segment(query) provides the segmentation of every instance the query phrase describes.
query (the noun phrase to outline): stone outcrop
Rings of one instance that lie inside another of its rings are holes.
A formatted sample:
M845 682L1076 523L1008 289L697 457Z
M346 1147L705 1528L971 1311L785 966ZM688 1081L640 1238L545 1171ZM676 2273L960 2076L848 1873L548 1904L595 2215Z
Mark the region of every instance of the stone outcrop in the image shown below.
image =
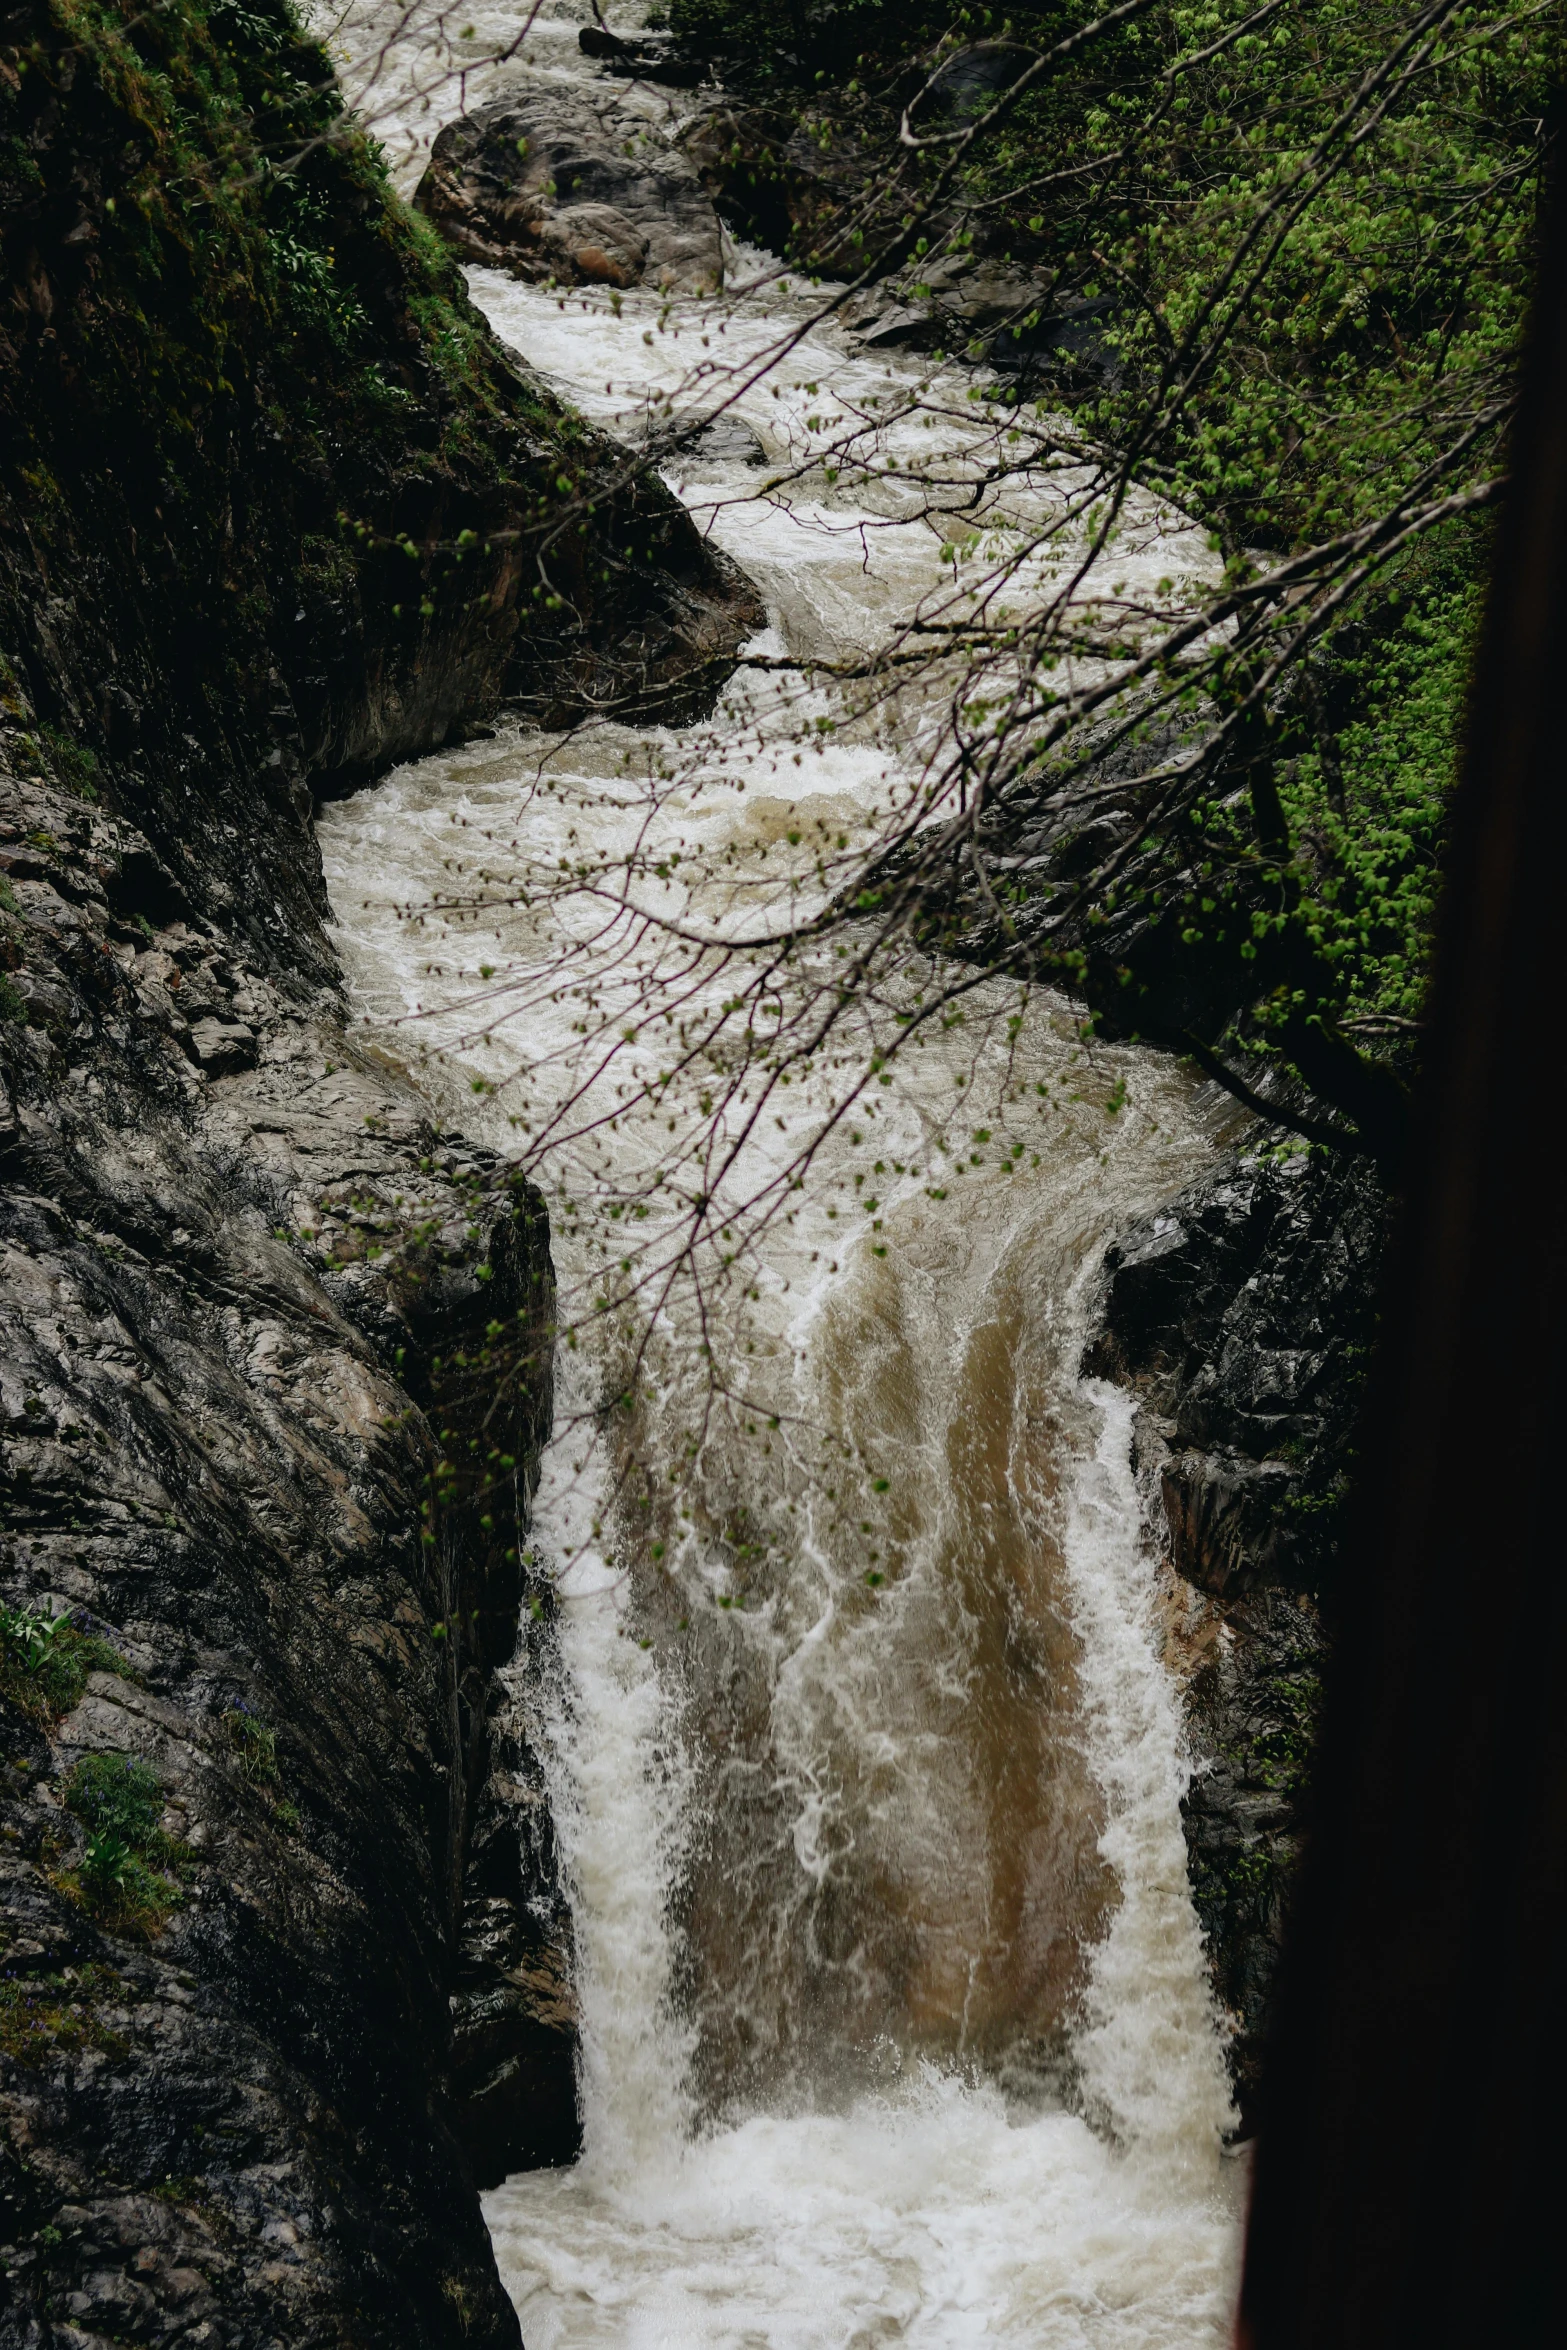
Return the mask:
M4 1494L5 2014L0 2022L4 2256L16 2312L55 2310L73 2339L382 2340L513 2339L444 2082L451 1998L489 1962L470 1921L475 1832L528 1762L496 1727L523 1594L521 1517L548 1414L552 1284L543 1204L434 1127L400 1074L352 1044L320 933L258 949L188 896L183 915L156 925L124 904L158 862L144 834L43 779L12 774L0 786L7 1017L0 1029L0 1487ZM106 1757L150 1772L159 1817L124 1885L104 1873L80 1790ZM551 1856L535 1830L508 1894L520 1911L552 1897ZM557 2107L570 2097L572 2049L555 2004L544 2027ZM559 2112L510 2155L569 2152L572 2117ZM536 2060L540 2035L513 2020L512 2051Z
M723 283L722 235L717 214L691 159L664 138L657 123L608 84L568 87L544 79L520 82L509 94L441 130L414 200L463 258L503 268L525 279L625 288L643 286L678 296L718 291Z
M433 237L391 199L375 156L341 116L326 63L280 6L62 21L21 0L0 28L0 1502L0 2344L516 2346L474 2180L575 2149L569 1942L528 1723L554 1644L548 1592L529 1586L522 1526L550 1407L551 1267L542 1202L440 1123L403 1072L352 1035L329 938L312 803L517 702L540 714L701 704L759 613L746 582L706 550L675 499L574 418L489 333ZM262 119L294 172L235 169Z
M1232 2052L1243 2117L1250 2119L1287 1905L1305 1825L1324 1656L1339 1594L1338 1561L1359 1404L1374 1335L1376 1290L1387 1221L1386 1195L1366 1160L1317 1153L1235 1160L1190 1188L1110 1248L1103 1319L1084 1369L1136 1388L1138 1465L1166 1527L1169 1564L1186 1589L1187 1710L1197 1768L1184 1808L1193 1889L1219 1995L1237 2027Z

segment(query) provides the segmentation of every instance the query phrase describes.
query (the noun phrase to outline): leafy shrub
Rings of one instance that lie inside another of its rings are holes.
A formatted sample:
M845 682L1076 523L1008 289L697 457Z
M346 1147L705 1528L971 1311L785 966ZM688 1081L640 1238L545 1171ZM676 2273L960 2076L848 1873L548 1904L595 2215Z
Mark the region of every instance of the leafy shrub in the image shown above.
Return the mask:
M182 1848L160 1830L164 1794L157 1776L147 1765L121 1755L98 1754L85 1757L67 1781L65 1802L90 1833L75 1885L86 1905L112 1924L144 1933L153 1932L180 1898L179 1886L151 1863L181 1858Z
M126 1666L116 1650L73 1611L54 1615L35 1607L0 1605L0 1689L29 1716L42 1721L67 1712L80 1700L88 1675L95 1669L125 1674Z

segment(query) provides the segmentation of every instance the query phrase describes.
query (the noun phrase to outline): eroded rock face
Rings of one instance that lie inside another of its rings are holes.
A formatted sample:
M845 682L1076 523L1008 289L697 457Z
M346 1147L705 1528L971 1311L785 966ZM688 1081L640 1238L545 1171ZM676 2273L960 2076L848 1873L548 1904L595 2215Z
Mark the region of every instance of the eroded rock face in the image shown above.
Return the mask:
M723 282L722 238L717 215L692 161L662 137L656 124L610 88L570 88L540 80L446 127L438 136L415 200L463 257L504 268L525 279L626 288L641 285L683 296L719 290Z
M511 1985L498 2052L531 2059L527 2098L486 2134L489 2163L560 2158L575 2149L567 1927L522 1721L495 1669L513 1659L523 1597L522 1522L550 1407L552 1280L543 1203L433 1123L399 1071L355 1048L320 933L260 954L195 904L161 927L113 911L128 863L156 855L128 823L13 770L0 788L0 958L37 982L0 1026L0 1479L7 1634L0 1677L5 1809L0 2115L11 2339L515 2344L516 2322L496 2277L448 2076L452 1998L481 1999L520 1935L530 1941L537 1992ZM160 1817L127 1890L95 1874L81 1779L106 1761L150 1772ZM529 1832L497 1880L491 1856L508 1812L531 1805ZM40 1668L15 1629L69 1615ZM204 1050L213 1026L250 1039L232 1062ZM26 2334L47 2306L77 2331ZM482 1901L496 1952L475 1943L470 1919ZM532 1626L534 1669L547 1665L548 1618Z
M1253 2116L1278 1954L1304 1830L1328 1639L1355 1429L1375 1328L1377 1285L1387 1225L1387 1197L1367 1160L1314 1154L1232 1161L1132 1230L1107 1252L1106 1307L1084 1368L1138 1389L1138 1466L1162 1507L1170 1565L1185 1586L1190 1637L1187 1709L1198 1766L1184 1809L1193 1889L1218 1992L1237 2027L1231 2055L1244 2118Z
M526 1638L519 1656L498 1674L490 1712L490 1765L469 1828L448 2073L457 2125L480 2187L493 2186L518 2169L558 2163L576 2154L580 2140L576 2095L577 2015L571 1972L572 1928L557 1871L551 1816L533 1719L541 1681L557 1668L553 1618L525 1619Z
M1374 1329L1376 1275L1385 1231L1386 1195L1366 1161L1304 1154L1236 1163L1182 1195L1107 1251L1109 1284L1103 1329L1088 1358L1091 1370L1141 1385L1171 1449L1161 1477L1176 1569L1220 1600L1261 1582L1321 1591L1334 1574L1351 1437Z

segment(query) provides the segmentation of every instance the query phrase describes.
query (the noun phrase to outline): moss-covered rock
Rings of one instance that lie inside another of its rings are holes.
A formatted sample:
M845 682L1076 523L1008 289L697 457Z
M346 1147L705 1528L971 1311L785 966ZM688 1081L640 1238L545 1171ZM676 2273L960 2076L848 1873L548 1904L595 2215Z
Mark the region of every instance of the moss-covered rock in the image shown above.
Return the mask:
M60 756L139 823L177 880L188 866L226 878L246 927L265 932L302 877L294 845L316 790L438 744L509 696L550 714L589 702L700 698L760 613L740 575L703 545L677 501L555 400L489 332L434 230L393 196L374 145L345 114L329 63L282 0L188 0L150 11L90 0L18 0L0 22L0 644L13 688ZM235 794L256 809L235 851Z

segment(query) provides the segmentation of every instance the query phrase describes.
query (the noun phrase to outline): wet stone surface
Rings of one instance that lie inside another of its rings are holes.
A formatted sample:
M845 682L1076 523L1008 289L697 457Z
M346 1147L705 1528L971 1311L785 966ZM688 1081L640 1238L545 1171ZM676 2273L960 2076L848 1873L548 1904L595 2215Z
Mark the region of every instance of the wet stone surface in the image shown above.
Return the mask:
M525 278L626 288L639 285L681 296L718 290L723 284L722 240L717 214L690 158L666 142L644 113L626 104L609 83L572 87L540 79L448 126L437 137L415 200L465 259L503 267Z
M145 844L126 822L14 774L0 780L4 951L37 982L0 1030L0 1469L5 1497L0 1850L0 2239L15 2323L48 2310L76 2332L4 2338L224 2341L516 2339L484 2235L447 2070L452 1997L499 2006L489 2055L527 2094L491 2096L484 2143L491 2163L568 2152L575 2126L566 1944L547 1825L526 1802L531 1758L495 1668L512 1660L524 1587L520 1521L549 1413L550 1256L542 1203L442 1135L399 1073L355 1049L334 986L256 962L200 911L158 930L114 915L115 881ZM105 1858L82 1788L103 1768L140 1774L150 1807L128 1850ZM525 1941L547 1996L500 1978ZM202 1052L202 1029L247 1040L244 1053ZM534 1626L534 1669L545 1666L549 1623ZM498 1396L480 1450L471 1431Z
M1272 1986L1305 1825L1330 1621L1353 1597L1340 1589L1339 1560L1356 1422L1375 1333L1376 1294L1388 1218L1387 1198L1367 1161L1315 1152L1232 1160L1128 1232L1107 1252L1104 1315L1084 1368L1130 1385L1140 1397L1137 1442L1143 1483L1163 1520L1171 1569L1190 1590L1187 1713L1198 1767L1183 1808L1193 1888L1217 1991L1236 2024L1231 2059L1244 2116L1254 2115Z

